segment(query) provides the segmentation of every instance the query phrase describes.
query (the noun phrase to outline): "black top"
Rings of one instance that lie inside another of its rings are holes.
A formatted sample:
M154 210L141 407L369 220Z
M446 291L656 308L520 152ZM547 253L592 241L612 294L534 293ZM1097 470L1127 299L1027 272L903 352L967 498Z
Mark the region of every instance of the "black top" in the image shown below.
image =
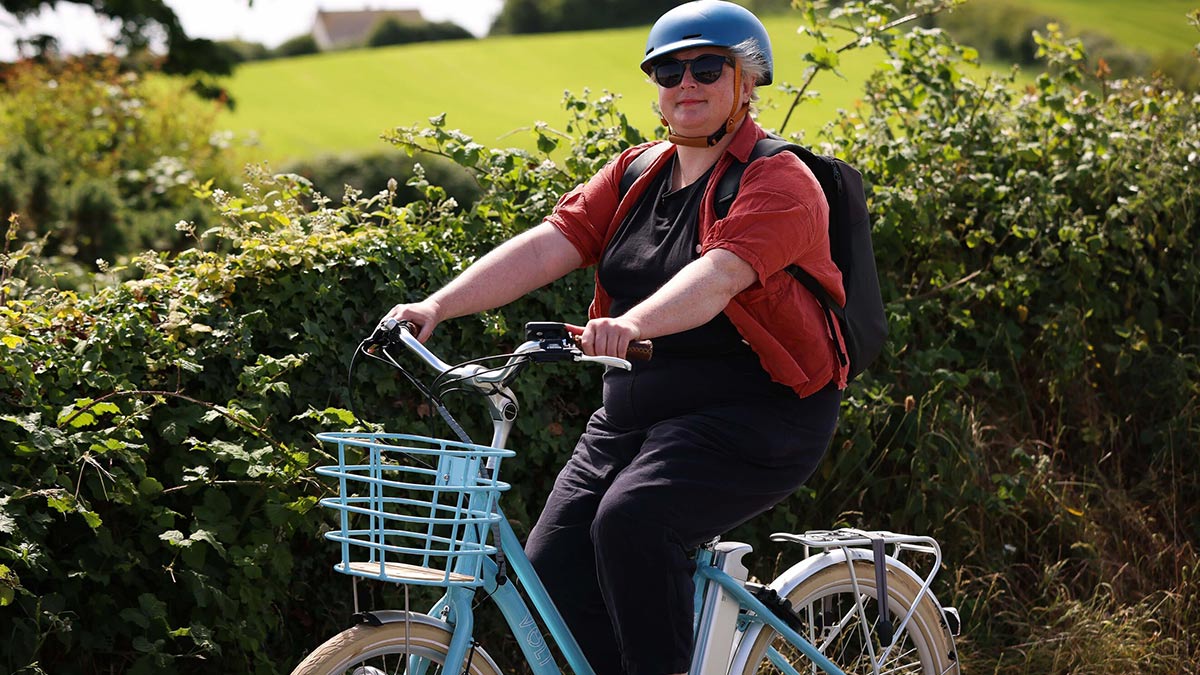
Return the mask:
M688 264L699 257L699 212L704 191L712 172L712 168L695 182L676 191L670 191L671 176L676 167L673 162L654 177L640 200L627 215L601 255L598 268L599 282L611 298L611 316L620 316L651 295ZM702 356L721 355L751 350L723 312L705 324L689 330L655 339L655 353Z

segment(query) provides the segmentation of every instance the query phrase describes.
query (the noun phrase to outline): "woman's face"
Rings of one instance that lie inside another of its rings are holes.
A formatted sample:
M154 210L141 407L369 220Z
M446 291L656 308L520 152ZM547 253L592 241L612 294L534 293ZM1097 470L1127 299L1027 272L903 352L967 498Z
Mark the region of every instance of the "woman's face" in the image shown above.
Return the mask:
M734 66L725 65L719 79L709 85L695 80L690 64L686 69L679 85L669 88L658 85L660 110L674 132L686 136L708 136L722 126L733 112L735 99L734 82ZM722 50L711 47L700 47L672 53L669 58L685 61L709 54L728 55ZM743 80L742 89L737 99L741 103L749 102L754 83Z

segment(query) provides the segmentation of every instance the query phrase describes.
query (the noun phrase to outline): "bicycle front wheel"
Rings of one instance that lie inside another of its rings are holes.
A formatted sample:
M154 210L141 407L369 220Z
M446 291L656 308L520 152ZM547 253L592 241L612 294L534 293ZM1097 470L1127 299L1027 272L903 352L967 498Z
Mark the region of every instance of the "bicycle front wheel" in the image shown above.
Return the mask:
M949 634L943 624L940 611L931 596L925 594L918 603L919 586L910 576L887 569L888 608L893 625L897 626L915 602L917 609L903 631L896 633L890 647L882 643L878 632L879 608L874 566L866 561L854 561L857 593L847 564L834 565L821 570L799 584L786 596L803 624L799 632L845 673L864 674L919 673L923 675L958 674L958 667ZM742 675L772 675L782 673L819 672L803 654L767 626L755 638L742 671Z
M468 672L472 675L499 675L499 671L483 649L471 649L468 654L469 665L447 666L446 659L452 633L442 627L421 622L398 621L377 626L363 625L355 626L331 638L310 654L292 671L292 675L391 675L401 673L428 675L459 674Z

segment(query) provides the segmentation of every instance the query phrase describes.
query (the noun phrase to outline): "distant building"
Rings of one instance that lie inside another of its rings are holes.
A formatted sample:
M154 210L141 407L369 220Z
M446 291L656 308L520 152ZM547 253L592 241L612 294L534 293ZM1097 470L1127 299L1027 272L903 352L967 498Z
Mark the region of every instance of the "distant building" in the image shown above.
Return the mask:
M419 10L406 10L325 11L318 10L312 30L313 38L322 51L364 44L370 36L371 32L379 22L387 18L392 18L411 23L423 23L424 19Z

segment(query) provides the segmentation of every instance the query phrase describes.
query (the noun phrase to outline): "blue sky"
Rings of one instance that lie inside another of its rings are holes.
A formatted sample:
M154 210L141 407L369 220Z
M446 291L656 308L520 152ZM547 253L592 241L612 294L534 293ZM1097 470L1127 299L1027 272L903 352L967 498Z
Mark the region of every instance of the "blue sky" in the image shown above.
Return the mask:
M244 0L166 0L179 17L189 35L219 40L237 38L261 43L273 47L294 36L309 32L316 10L402 9L420 9L425 18L432 21L454 21L476 35L484 35L504 0L254 0L252 5ZM105 51L115 30L97 17L87 6L61 1L53 10L31 18L21 25L7 12L0 10L0 61L16 59L17 54L15 42L20 37L41 33L56 35L65 51L76 54L85 51Z

